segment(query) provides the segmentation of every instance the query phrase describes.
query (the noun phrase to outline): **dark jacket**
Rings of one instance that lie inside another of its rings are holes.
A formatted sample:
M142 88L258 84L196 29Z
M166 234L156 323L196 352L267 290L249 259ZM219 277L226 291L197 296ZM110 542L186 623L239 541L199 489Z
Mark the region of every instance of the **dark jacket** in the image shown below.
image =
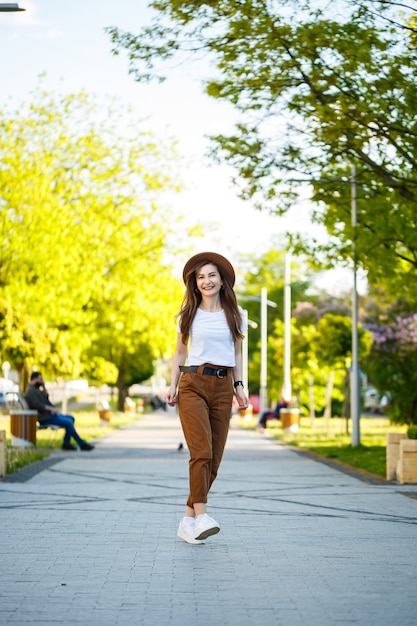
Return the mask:
M51 412L46 409L46 405L51 405L47 392L33 385L29 384L27 388L26 392L24 396L28 404L30 409L38 411L38 421L41 423L51 417Z

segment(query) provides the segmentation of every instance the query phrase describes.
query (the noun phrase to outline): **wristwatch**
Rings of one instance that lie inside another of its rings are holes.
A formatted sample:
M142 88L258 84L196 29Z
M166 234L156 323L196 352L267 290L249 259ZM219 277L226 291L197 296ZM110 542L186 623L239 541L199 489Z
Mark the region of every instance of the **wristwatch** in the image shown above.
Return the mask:
M234 386L235 390L238 386L240 386L244 387L243 381L241 380L239 380L234 382Z

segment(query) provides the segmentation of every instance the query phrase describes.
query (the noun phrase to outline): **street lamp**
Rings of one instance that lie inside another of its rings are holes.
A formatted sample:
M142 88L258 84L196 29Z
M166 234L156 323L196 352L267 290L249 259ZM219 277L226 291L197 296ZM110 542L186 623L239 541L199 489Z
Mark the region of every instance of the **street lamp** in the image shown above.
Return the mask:
M360 411L359 388L358 344L358 304L357 281L357 253L356 249L357 227L357 192L356 165L352 164L352 169L351 182L347 182L336 179L322 179L317 182L326 183L336 183L342 185L350 185L351 189L351 222L353 230L352 245L353 267L353 286L352 309L352 357L350 378L351 388L351 410L352 432L351 442L353 447L360 446ZM316 182L312 179L289 179L288 182L307 183L311 183Z
M267 290L264 286L261 290L261 296L239 296L240 299L246 300L261 301L261 360L260 383L260 412L264 411L268 407L267 396L267 306L277 307L276 303L267 299Z
M24 11L27 9L19 8L19 7L17 3L0 3L0 12L9 12Z
M356 247L357 225L357 196L356 173L356 165L352 164L351 195L351 215L353 232L352 241L353 271L353 287L352 310L352 354L351 371L350 375L351 379L351 409L352 431L352 447L360 446L360 413L359 390L358 353L358 305L357 282L357 254Z
M246 389L249 396L248 375L248 334L246 333L243 339L242 344L242 377L245 389ZM248 311L244 308L244 314L246 321L247 326L255 329L258 327L258 324L248 318Z
M290 401L292 396L291 373L291 255L288 251L285 258L284 300L284 392L286 401Z

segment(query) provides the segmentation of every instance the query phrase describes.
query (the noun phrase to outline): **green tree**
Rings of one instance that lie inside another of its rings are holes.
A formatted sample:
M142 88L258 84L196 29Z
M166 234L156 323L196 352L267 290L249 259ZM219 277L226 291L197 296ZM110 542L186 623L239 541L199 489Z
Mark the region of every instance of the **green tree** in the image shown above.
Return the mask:
M314 348L318 333L315 323L307 324L306 322L299 324L296 316L300 306L305 306L310 303L298 302L293 312L291 323L291 375L292 393L297 399L299 406L313 417L317 413L321 414L325 406L325 393L326 377L330 371L320 363ZM284 360L284 323L280 320L276 320L274 327L274 335L270 342L270 352L274 361L276 370L279 374L279 379L271 381L271 393L276 402L279 398L283 384Z
M374 291L368 300L366 309L364 313L364 324L373 337L371 350L364 364L366 372L371 382L378 389L381 394L385 394L391 399L385 410L392 421L404 424L417 424L417 316L414 309L402 297L393 303L387 303L383 294Z
M349 386L345 384L349 377L349 370L351 361L352 323L342 300L338 301L334 298L331 302L326 294L310 296L307 293L305 300L296 302L292 310L291 331L291 376L293 391L298 398L300 405L306 407L311 415L324 411L325 418L330 418L332 411L332 402L342 408L349 396ZM274 335L271 341L271 350L277 369L283 373L284 335L284 326L281 320L276 320L274 330ZM360 325L358 329L359 349L360 358L363 359L369 352L372 336ZM274 391L277 397L280 387Z
M37 365L50 375L77 376L90 369L89 360L95 357L105 358L119 369L119 380L127 368L148 375L154 359L170 346L171 328L167 323L175 314L173 299L180 287L172 277L168 253L174 254L182 242L177 233L174 244L173 231L179 220L173 219L164 201L164 193L178 190L175 149L172 140L163 142L146 131L137 115L118 104L101 105L85 93L66 96L46 94L39 90L28 105L22 104L14 111L0 113L0 289L0 329L1 355L22 371ZM106 347L111 342L113 358Z
M391 322L383 325L375 325L369 326L373 336L372 349L367 364L367 368L372 380L379 390L389 394L391 398L391 402L385 409L392 420L399 423L412 425L417 423L417 314L406 317L398 317Z
M92 305L97 314L91 352L98 354L117 366L118 408L122 411L128 387L133 384L149 379L153 371L154 359L165 358L173 353L176 339L175 333L174 318L183 294L183 290L179 283L172 278L172 269L163 265L162 253L164 248L161 241L159 246L155 246L139 263L137 254L127 253L117 266L113 266L107 278L104 291ZM125 281L124 276L135 276L134 281ZM156 235L152 230L151 238ZM131 248L128 244L127 251Z
M315 260L328 263L347 262L351 255L351 241L355 237L359 264L367 271L371 282L382 285L396 295L399 290L416 304L417 300L417 282L413 280L417 266L417 119L414 111L417 98L417 49L416 8L414 3L371 0L340 0L336 5L325 0L229 0L156 0L149 5L156 10L155 21L138 34L109 29L115 53L126 50L129 60L129 70L137 80L148 80L161 75L164 63L173 58L201 58L201 51L208 52L217 69L217 74L205 84L209 96L230 101L240 115L234 134L217 136L215 154L235 167L243 197L253 199L261 209L283 215L307 181L313 180L313 200L318 204L313 219L326 227L330 237L326 245L294 239L298 249L314 251ZM350 212L350 163L358 164L358 230L353 232Z
M275 303L277 307L267 306L267 326L268 344L273 340L276 321L284 319L284 295L285 277L286 251L278 245L258 256L246 257L244 260L248 267L243 279L242 289L238 291L238 299L241 306L247 310L249 319L258 324L256 329L250 328L248 333L249 369L249 386L251 393L259 393L260 377L261 343L260 339L261 325L261 289L266 287L268 300ZM291 296L293 303L303 299L311 281L311 274L306 265L296 258L291 260ZM283 362L277 357L275 348L268 345L268 389L272 400L279 397L282 385L283 371Z
M68 350L64 350L62 346L58 353L53 351L53 346L57 341L58 329L49 328L45 320L25 313L19 302L11 303L1 297L0 302L0 339L1 343L0 354L1 358L10 362L19 375L21 391L25 389L28 382L28 371L39 364L43 364L45 355L49 353L49 358L56 363L58 357L61 372L71 365L67 361L72 359Z
M352 344L352 321L347 316L332 312L326 313L318 320L317 327L317 332L314 342L314 347L320 368L326 372L326 379L325 408L324 415L325 419L329 420L331 416L331 405L333 393L333 389L336 375L342 382L349 379L349 368L351 364ZM339 400L344 400L344 393L349 391L349 386L340 389L341 385L339 383L338 390ZM347 392L345 396L350 397ZM358 332L358 335L363 333Z

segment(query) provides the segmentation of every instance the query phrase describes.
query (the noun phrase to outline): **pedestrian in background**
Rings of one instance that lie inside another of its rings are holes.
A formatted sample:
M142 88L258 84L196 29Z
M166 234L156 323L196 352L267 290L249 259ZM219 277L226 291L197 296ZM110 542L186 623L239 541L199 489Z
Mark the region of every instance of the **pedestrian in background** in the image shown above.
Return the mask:
M183 275L186 291L178 316L176 349L173 357L171 384L167 392L167 403L173 407L177 401L181 424L190 455L189 466L189 493L184 516L180 522L177 535L189 543L198 544L220 531L220 526L206 511L209 490L217 475L227 438L234 392L241 410L248 408L248 400L243 387L241 343L247 328L243 311L237 303L234 290L235 274L233 267L226 258L216 253L207 252L194 255L184 266Z
M284 390L282 390L280 398L276 405L274 409L268 409L261 413L256 428L257 432L263 433L267 427L267 419L280 419L280 412L282 408L287 408L290 402L286 399Z
M33 372L24 397L31 409L38 411L38 420L41 425L48 426L53 425L65 429L65 433L63 442L62 449L68 451L74 451L78 448L71 443L71 438L75 441L82 451L92 451L95 447L82 439L76 430L74 424L75 420L73 416L61 414L58 408L56 408L50 400L49 395L46 389L42 374L39 372Z

